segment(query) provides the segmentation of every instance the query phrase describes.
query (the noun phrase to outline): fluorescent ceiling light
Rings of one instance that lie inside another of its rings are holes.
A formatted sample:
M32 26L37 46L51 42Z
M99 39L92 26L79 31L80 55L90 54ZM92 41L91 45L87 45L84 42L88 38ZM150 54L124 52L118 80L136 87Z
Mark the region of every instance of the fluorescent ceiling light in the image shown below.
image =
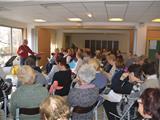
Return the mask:
M34 19L34 22L46 22L46 20L40 19Z
M160 18L155 18L157 19L153 19L152 22L160 22Z
M120 22L124 20L121 18L110 18L109 21L116 22Z
M68 18L69 21L76 22L81 22L83 20L79 18Z
M92 18L92 14L90 13L88 13L87 16L91 18Z

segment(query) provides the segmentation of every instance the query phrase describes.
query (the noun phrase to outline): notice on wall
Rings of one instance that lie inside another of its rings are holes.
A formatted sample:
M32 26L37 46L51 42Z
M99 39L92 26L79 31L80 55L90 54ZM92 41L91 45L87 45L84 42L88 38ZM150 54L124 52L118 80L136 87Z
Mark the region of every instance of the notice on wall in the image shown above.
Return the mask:
M157 45L157 40L150 40L150 44L149 49L156 49Z

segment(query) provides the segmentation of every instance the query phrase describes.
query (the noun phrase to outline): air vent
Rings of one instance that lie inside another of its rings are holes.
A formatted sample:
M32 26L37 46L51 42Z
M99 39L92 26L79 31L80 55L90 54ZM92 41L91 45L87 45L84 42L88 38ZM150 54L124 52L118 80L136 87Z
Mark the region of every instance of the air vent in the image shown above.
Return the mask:
M58 3L49 3L45 4L40 4L41 6L47 8L47 7L56 6L62 6Z
M105 4L112 4L116 5L121 4L128 4L130 2L126 1L106 1Z

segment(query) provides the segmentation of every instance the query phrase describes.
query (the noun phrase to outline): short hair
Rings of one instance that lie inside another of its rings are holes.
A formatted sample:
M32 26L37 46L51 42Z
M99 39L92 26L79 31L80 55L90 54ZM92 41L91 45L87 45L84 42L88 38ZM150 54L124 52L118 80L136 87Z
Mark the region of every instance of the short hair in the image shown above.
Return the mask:
M144 63L142 66L142 71L145 73L143 74L150 75L156 74L156 72L155 63L153 62L147 62L149 63Z
M31 56L27 57L27 59L25 61L25 65L34 66L36 65L36 59L35 59Z
M131 73L132 71L136 77L140 78L142 74L142 72L141 65L137 64L133 64L129 66L128 71L129 72Z
M87 64L83 64L79 69L77 75L80 79L81 80L85 81L86 83L90 83L91 81L95 79L96 71L96 69L91 65Z
M140 98L141 98L144 110L144 114L148 114L151 115L153 120L159 120L160 116L160 89L158 88L149 88L145 90L142 94Z
M23 43L27 44L26 43L28 44L28 40L26 39L25 39L24 38Z
M34 70L29 66L27 65L23 65L25 66L21 66L18 71L17 74L18 80L22 82L22 84L33 84L35 81L36 74Z
M67 103L64 99L63 97L54 95L55 96L48 96L40 105L40 113L43 119L44 120L57 120L61 119L60 120L64 119L69 118L69 107Z

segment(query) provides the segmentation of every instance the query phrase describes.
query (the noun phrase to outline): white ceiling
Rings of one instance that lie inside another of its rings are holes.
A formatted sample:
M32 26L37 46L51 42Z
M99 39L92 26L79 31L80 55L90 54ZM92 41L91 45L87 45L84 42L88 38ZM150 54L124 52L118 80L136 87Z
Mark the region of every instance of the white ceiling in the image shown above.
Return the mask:
M34 23L32 19L39 18L47 20L47 24L57 23L61 23L63 24L67 22L68 22L67 18L72 17L78 17L82 19L82 23L91 22L95 23L104 22L108 23L108 18L115 17L120 17L124 19L126 23L139 23L143 22L150 23L152 19L156 18L160 18L160 1L107 1L95 1L91 0L87 2L86 0L82 0L77 2L76 0L72 2L68 0L64 1L59 0L61 1L56 0L48 1L47 0L42 2L36 1L14 2L10 2L0 1L0 17L14 20L27 23ZM89 18L86 13L92 13L93 17Z

